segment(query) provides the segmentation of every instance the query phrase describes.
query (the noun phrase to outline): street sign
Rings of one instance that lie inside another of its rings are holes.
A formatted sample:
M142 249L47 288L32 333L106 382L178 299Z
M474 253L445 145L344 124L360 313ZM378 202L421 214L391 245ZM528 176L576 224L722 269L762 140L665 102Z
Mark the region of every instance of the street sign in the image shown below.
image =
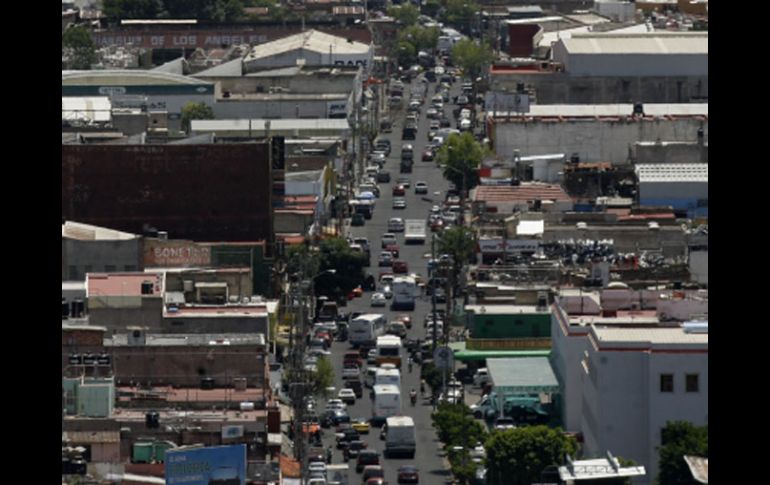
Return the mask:
M452 350L448 347L437 347L434 353L434 365L439 369L447 369L451 370L454 366L454 356Z

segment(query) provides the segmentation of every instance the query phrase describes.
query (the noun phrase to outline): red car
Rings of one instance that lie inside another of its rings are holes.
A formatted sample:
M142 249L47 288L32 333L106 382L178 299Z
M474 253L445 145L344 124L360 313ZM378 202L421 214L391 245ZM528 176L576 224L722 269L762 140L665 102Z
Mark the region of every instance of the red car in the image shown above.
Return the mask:
M427 149L423 151L422 156L422 161L429 162L434 160L435 156L435 152L431 149Z
M385 249L386 251L390 251L394 258L398 258L400 253L399 252L399 246L396 244L389 244L391 245L387 245Z
M404 196L405 194L405 189L403 185L395 185L392 190L392 195L395 196Z
M393 261L392 267L393 271L393 273L398 274L404 274L408 273L408 265L406 261L402 261L398 260L397 261Z
M397 316L397 320L403 323L407 328L411 328L412 326L412 321L410 316L406 314L402 314L404 315L399 315Z
M444 225L443 219L437 218L430 222L430 228L432 232L437 232L442 230Z

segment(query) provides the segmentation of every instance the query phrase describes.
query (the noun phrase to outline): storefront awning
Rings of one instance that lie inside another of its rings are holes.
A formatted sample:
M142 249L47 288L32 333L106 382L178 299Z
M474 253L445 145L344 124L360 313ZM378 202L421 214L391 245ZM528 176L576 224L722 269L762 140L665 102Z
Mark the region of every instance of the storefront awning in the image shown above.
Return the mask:
M488 359L513 358L546 357L550 356L550 350L466 350L466 342L454 342L449 344L450 348L453 350L455 359L464 362Z

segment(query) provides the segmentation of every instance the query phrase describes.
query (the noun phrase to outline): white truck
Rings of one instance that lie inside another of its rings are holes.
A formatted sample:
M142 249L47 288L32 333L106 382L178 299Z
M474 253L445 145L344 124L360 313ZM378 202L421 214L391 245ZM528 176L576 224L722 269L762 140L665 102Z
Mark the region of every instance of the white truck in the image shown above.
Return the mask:
M422 220L407 219L405 222L405 227L404 236L406 244L424 244L427 236L426 225L427 227L426 221Z
M394 416L387 418L384 431L385 437L385 444L384 457L390 457L396 455L405 455L413 459L415 455L416 445L416 437L415 426L413 418L408 416Z
M401 310L412 311L415 307L415 300L417 293L417 285L415 279L411 277L398 277L394 279L392 287L393 291L393 295L392 306L393 310Z
M372 414L372 424L376 426L384 423L388 417L401 414L401 395L399 387L391 384L377 385L376 383L373 388L374 392L374 400Z

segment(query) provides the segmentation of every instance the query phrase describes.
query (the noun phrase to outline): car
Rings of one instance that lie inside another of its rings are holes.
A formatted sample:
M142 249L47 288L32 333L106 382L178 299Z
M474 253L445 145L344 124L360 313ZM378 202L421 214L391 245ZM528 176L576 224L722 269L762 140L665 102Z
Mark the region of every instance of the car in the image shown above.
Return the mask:
M436 119L434 119L430 121L429 125L429 129L432 130L437 130L441 128L441 125L440 120Z
M414 190L415 194L427 194L428 192L428 186L426 182L420 181L415 184L415 188Z
M377 351L376 349L370 349L368 353L367 354L367 363L370 364L376 363Z
M393 296L392 288L390 284L386 284L388 285L384 285L382 289L382 293L386 299L391 299Z
M326 463L322 462L313 462L308 465L308 472L312 474L316 474L325 475L327 467L326 468Z
M446 303L446 293L443 288L440 288L440 287L435 289L435 294L436 302L439 303Z
M411 183L410 178L406 177L401 177L399 178L398 178L396 183L405 187L403 188L410 188Z
M419 472L417 468L413 466L409 465L405 465L398 468L398 477L397 479L398 483L419 483Z
M431 107L426 110L426 115L428 119L432 119L437 117L439 113L437 109L435 107Z
M349 388L353 390L355 395L357 399L362 397L363 393L363 385L359 377L355 378L350 378L345 380L345 385Z
M394 258L398 258L400 253L399 246L398 244L389 244L385 249L385 250L390 252Z
M359 367L363 364L363 360L359 352L354 351L344 353L343 361L343 365L351 365Z
M356 227L365 225L365 218L363 214L358 213L354 213L352 216L351 221L351 226L356 226Z
M375 150L384 152L387 156L389 156L391 151L391 144L390 140L386 139L379 139L375 141Z
M444 221L440 218L435 218L431 220L430 224L430 228L432 232L438 232L442 230L444 226Z
M352 364L344 365L342 375L343 379L348 378L356 378L360 376L360 367ZM333 409L329 407L330 403L327 403L327 409ZM334 400L336 401L343 402L340 400ZM346 408L341 408L344 409Z
M364 418L358 418L351 422L351 427L357 431L361 434L368 434L370 430L370 424L368 420Z
M392 266L394 274L404 274L408 273L408 263L405 261L400 260L396 260L392 262Z
M469 104L469 98L465 95L459 95L456 99L456 104L462 106Z
M379 465L380 461L380 455L377 451L373 450L362 450L359 454L356 464L356 472L361 473L366 465Z
M326 405L326 409L329 410L346 410L347 408L346 404L340 400L338 399L331 399L327 401ZM344 375L344 371L343 369L343 373Z
M395 217L389 219L388 224L388 232L404 232L404 219Z
M382 272L379 277L379 281L383 286L386 285L390 285L393 283L394 277L392 273L390 272Z
M397 320L402 322L408 329L412 328L412 320L410 315L406 314L401 314L396 317Z
M385 297L384 293L378 292L376 293L375 293L371 296L370 303L372 307L382 307L386 306L387 302L387 298Z
M455 389L449 389L439 397L439 402L444 403L455 404L463 402L463 398L460 392Z
M440 119L440 127L443 128L450 128L451 126L451 120L447 117L445 116Z
M368 444L364 441L360 440L353 440L348 442L346 449L347 451L348 458L355 458L359 455L360 451L364 450L368 448Z
M337 449L346 449L350 442L360 440L360 434L356 430L352 428L343 429L336 437Z
M386 334L394 335L402 338L406 338L407 334L407 329L403 322L398 321L394 321L389 323L386 329Z
M391 179L391 176L389 172L383 170L378 173L376 177L376 181L379 183L390 183Z
M395 196L404 196L405 194L405 187L402 185L397 184L393 186L392 191L392 195Z
M383 267L391 266L393 261L393 256L391 252L386 250L381 252L378 258L378 266Z
M393 244L398 244L397 238L395 234L388 232L389 233L384 233L381 239L381 246L384 250L388 245Z
M355 404L356 400L355 392L349 388L342 388L338 394L338 398L347 404Z
M321 477L309 477L308 482L307 480L307 485L327 485L327 482L325 478Z
M350 423L350 417L346 410L334 410L332 414L329 416L330 424L336 426L342 423Z
M395 197L393 200L392 204L392 208L395 209L406 209L406 202L405 198L401 197Z
M445 90L442 90L441 92L442 100L444 103L448 103L450 100L450 96L449 91Z
M369 480L376 477L384 478L384 471L383 467L379 465L368 465L364 466L363 471L363 476L362 476L364 484Z
M435 157L435 153L433 149L429 148L427 148L423 151L421 160L424 161L429 162L434 161Z
M475 386L482 387L486 384L492 380L489 374L488 368L479 368L473 376L473 385Z
M500 417L495 420L494 427L495 430L501 430L516 429L515 421L509 417Z

